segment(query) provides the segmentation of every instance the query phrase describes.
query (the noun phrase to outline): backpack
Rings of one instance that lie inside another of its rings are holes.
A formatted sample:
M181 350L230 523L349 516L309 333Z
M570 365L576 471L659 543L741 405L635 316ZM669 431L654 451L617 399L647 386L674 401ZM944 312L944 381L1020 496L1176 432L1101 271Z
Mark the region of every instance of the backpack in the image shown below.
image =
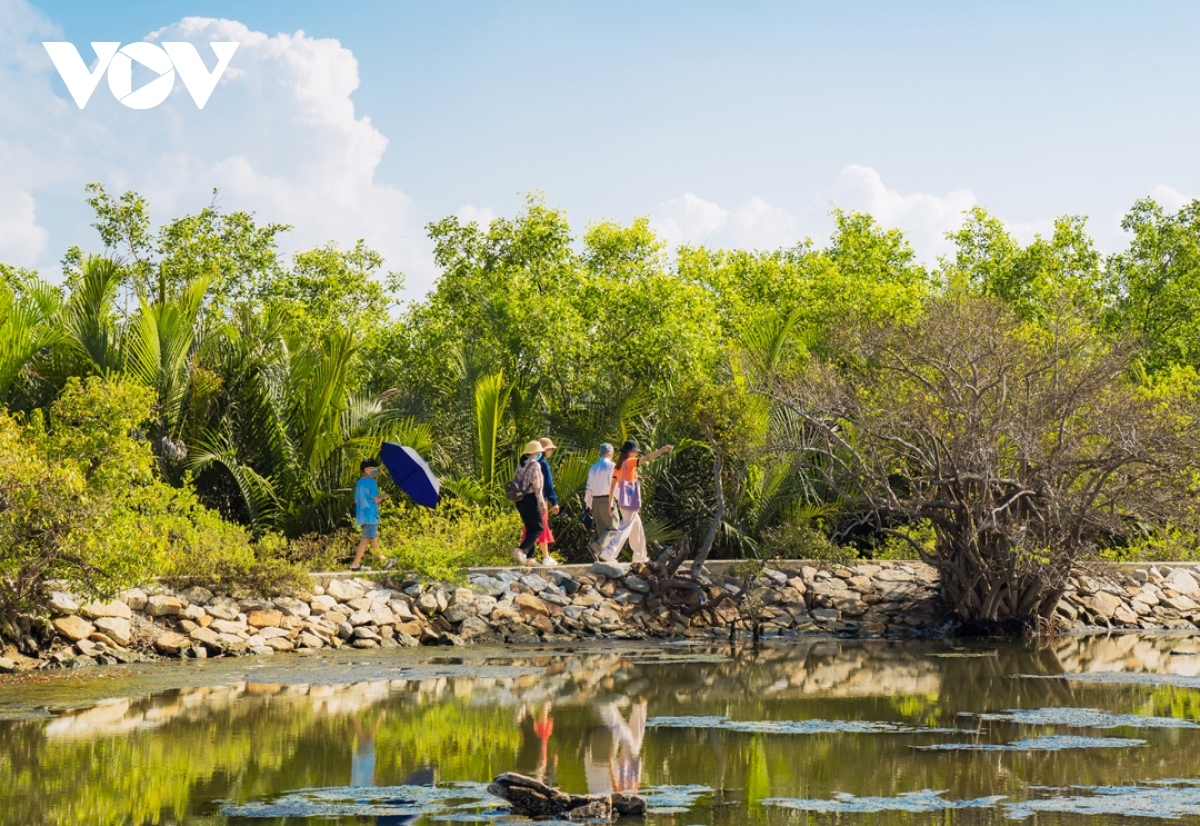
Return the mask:
M521 500L525 494L519 482L514 478L506 483L504 494L507 500L515 503Z

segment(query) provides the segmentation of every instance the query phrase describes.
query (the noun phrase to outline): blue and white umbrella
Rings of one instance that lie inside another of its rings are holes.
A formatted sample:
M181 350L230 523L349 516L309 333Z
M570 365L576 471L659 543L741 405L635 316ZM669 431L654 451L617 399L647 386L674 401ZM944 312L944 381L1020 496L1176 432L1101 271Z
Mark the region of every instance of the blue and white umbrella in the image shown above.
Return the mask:
M380 457L389 474L397 486L407 493L415 503L430 508L436 508L440 497L440 482L428 465L411 447L385 441L381 445Z

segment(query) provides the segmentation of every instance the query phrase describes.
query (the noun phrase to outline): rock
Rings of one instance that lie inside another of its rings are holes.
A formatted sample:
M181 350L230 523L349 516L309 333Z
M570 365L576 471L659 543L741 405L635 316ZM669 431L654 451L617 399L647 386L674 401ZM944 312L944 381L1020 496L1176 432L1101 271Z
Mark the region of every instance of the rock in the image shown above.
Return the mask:
M444 632L439 635L438 641L438 645L443 646L464 646L468 643L460 636L449 632Z
M536 593L540 593L552 587L550 583L544 578L537 573L522 575L519 580L522 584L529 588Z
M645 813L646 804L642 798L622 793L611 795L572 795L550 787L533 778L514 773L505 773L496 777L488 787L488 792L507 801L516 814L537 818L553 817L571 820L612 820L615 811L618 815L636 815Z
M276 628L280 626L283 618L282 612L276 609L257 609L249 612L246 619L247 625L253 628Z
M337 637L343 640L348 640L352 638L354 633L354 627L348 622L343 622L338 624L337 632Z
M385 602L375 602L368 612L371 618L372 623L378 626L391 625L397 620Z
M360 638L356 638L351 643L352 647L359 649L371 649L381 647L379 641L374 639Z
M1127 625L1135 625L1138 621L1138 614L1125 605L1121 605L1116 608L1112 619Z
M473 604L460 604L451 605L441 616L452 624L457 624L461 623L467 619L475 616L475 609Z
M1122 604L1120 599L1114 595L1104 592L1100 592L1088 597L1084 597L1084 604L1097 618L1106 621L1112 618L1117 607Z
M132 611L140 611L144 609L148 600L147 594L141 588L135 588L125 591L120 597Z
M769 580L777 585L785 584L788 578L787 575L777 570L769 568L763 568L762 575Z
M618 792L611 795L610 800L613 812L619 816L643 816L646 812L647 804L643 797L626 793Z
M76 601L68 594L64 592L53 592L48 603L48 607L53 614L64 616L74 615L78 612L80 607Z
M355 599L349 600L345 603L347 606L355 611L369 611L375 601L368 597L364 596Z
M217 619L228 621L233 621L237 620L240 613L240 610L236 602L228 597L221 596L213 599L206 603L205 608L207 614Z
M370 627L364 626L360 626L354 629L353 636L356 639L370 639L377 640L381 639L380 635Z
M910 582L914 579L912 574L897 568L890 568L888 569L883 569L876 574L873 578L878 582Z
M629 573L630 565L625 563L615 562L598 561L589 566L588 573L603 576L612 579L618 579L624 577Z
M470 579L471 584L485 594L494 597L501 595L508 590L506 584L493 577L485 575L472 575Z
M146 604L145 611L148 615L153 617L170 616L177 616L182 612L183 606L180 600L174 596L156 595L149 598Z
M117 644L121 646L127 646L131 643L132 637L131 623L128 619L120 617L102 617L95 622L95 628L110 638Z
M55 618L51 624L59 635L73 642L85 639L91 635L95 629L93 625L79 616L72 615Z
M264 627L259 630L257 635L268 641L274 638L281 637L290 638L290 632L282 628L272 627Z
M275 654L275 648L265 645L257 645L255 646L251 646L248 650L253 654L257 656L269 656Z
M1186 570L1181 568L1175 568L1171 572L1167 579L1167 585L1173 589L1184 595L1189 596L1196 594L1200 589L1200 584L1193 575Z
M186 598L190 605L203 606L213 598L213 593L208 589L201 586L193 586L180 591L180 595Z
M425 625L420 620L415 620L407 623L401 623L394 626L396 635L398 636L403 634L415 637L419 637Z
M550 612L545 602L541 599L535 596L527 594L518 594L515 599L515 603L521 611L539 616L548 617Z
M459 587L454 590L449 599L449 607L460 604L464 604L469 605L474 603L477 597L476 593L469 588L463 587Z
M78 641L75 645L75 649L79 654L84 656L95 657L103 653L105 647L87 639Z
M800 594L802 595L806 592L807 587L802 577L793 577L788 579L786 583L787 587L792 588Z
M832 609L819 608L811 611L811 615L814 620L821 621L837 621L841 619L841 615L838 610Z
M464 639L471 639L491 634L493 629L483 620L476 616L469 616L463 620L458 632Z
M649 593L650 589L649 583L645 580L635 575L631 574L625 577L624 582L625 587L631 591L641 594Z
M337 601L328 595L317 595L309 602L310 615L317 615L322 614L337 607Z
M417 638L403 631L397 630L394 635L393 639L400 647L416 647L420 644Z
M300 648L313 649L323 648L324 644L321 639L314 634L306 632L302 632L299 636L297 641Z
M370 613L363 611L357 611L349 617L347 621L352 627L356 627L371 624L372 620Z
M0 657L0 673L13 673L16 671L16 667L15 663L12 659L4 657Z
M402 622L407 622L412 621L415 617L408 602L402 599L394 599L388 602L388 606L394 616Z
M1197 609L1197 603L1188 597L1182 595L1173 597L1164 600L1165 603L1178 611L1183 612L1191 611Z
M416 601L416 608L423 614L427 616L432 616L439 608L439 602L436 595L432 592L427 592L420 595Z
M523 622L523 615L510 606L504 605L499 605L491 611L490 618L493 623L499 623L506 622L519 624Z
M210 629L202 628L197 628L189 633L189 638L194 641L203 644L216 650L220 650L222 644L218 634Z
M326 594L330 596L339 602L344 602L364 596L365 592L363 588L353 581L341 579L332 579L326 587Z
M216 633L231 634L236 635L247 631L249 627L245 624L237 621L231 620L218 619L213 621L210 626Z
M285 616L296 617L302 619L307 618L312 613L309 604L297 598L284 596L274 599L275 607Z
M191 641L189 638L175 632L168 631L160 636L155 641L155 647L162 653L169 655L177 655L185 648L190 647Z

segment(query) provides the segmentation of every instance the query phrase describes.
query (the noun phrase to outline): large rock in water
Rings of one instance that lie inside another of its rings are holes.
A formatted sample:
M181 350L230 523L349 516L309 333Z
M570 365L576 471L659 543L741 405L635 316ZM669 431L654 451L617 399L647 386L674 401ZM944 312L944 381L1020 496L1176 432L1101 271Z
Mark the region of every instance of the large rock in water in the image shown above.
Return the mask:
M511 772L498 775L488 787L490 793L509 802L515 813L531 817L563 817L569 820L584 820L611 819L616 816L645 814L646 805L644 799L636 796L623 794L603 795L572 795L553 788L533 778Z

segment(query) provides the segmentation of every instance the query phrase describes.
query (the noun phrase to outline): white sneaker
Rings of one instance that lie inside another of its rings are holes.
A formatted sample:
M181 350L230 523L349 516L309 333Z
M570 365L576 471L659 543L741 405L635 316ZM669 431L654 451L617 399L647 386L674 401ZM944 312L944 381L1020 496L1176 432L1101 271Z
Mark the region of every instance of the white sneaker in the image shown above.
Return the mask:
M545 567L549 567L556 566L559 564L553 557L547 557L542 560L541 565Z
M521 552L519 548L514 548L511 553L513 560L519 565L525 565L527 562L527 557Z

